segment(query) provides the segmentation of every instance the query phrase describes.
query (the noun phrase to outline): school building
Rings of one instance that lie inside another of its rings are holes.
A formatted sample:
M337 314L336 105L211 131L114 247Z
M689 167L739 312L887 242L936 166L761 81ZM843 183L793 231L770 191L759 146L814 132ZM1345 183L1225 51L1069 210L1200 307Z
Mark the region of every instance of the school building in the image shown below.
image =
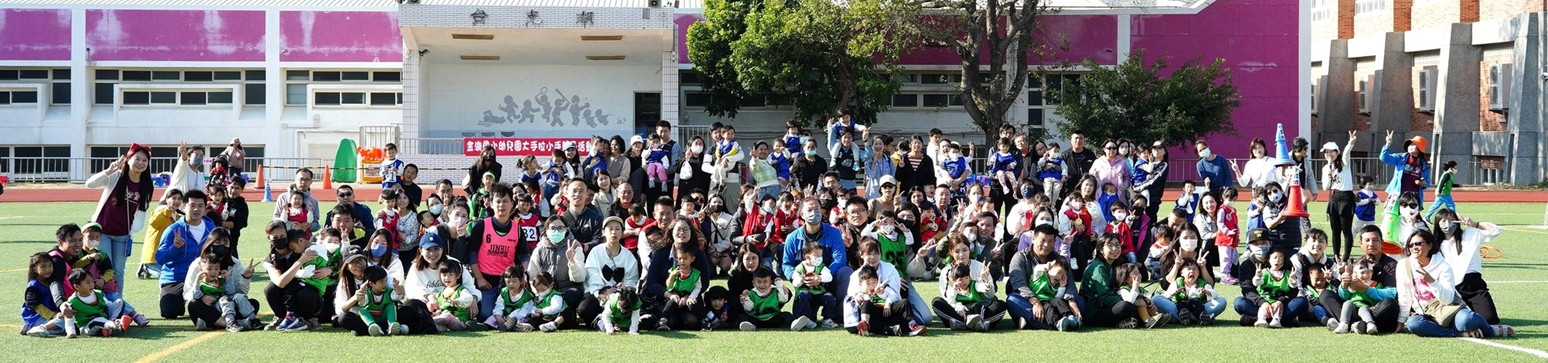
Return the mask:
M792 107L749 98L736 119L717 119L704 112L705 97L687 54L687 27L703 18L702 0L13 0L0 5L0 126L0 174L19 180L83 180L136 142L155 147L153 171L169 170L179 140L219 151L234 137L242 138L251 162L279 168L331 164L342 138L370 147L396 140L404 148L404 159L421 163L421 182L459 174L435 169L466 168L468 146L496 145L507 155L543 153L565 139L631 133L660 119L671 120L688 134L717 121L736 125L744 138L778 135ZM1243 100L1232 121L1238 133L1210 138L1214 151L1229 157L1244 157L1250 137L1271 138L1276 124L1284 124L1289 137L1313 136L1312 106L1313 62L1311 3L1285 0L1051 0L1058 12L1039 19L1041 47L1031 65L1051 75L1046 82L1033 81L1007 117L1016 126L1050 129L1060 120L1043 94L1081 76L1081 70L1060 67L1088 58L1109 66L1143 48L1146 58L1225 60ZM875 128L883 133L916 134L936 127L965 140L982 140L954 95L960 67L956 55L946 48L919 48L902 57L906 82ZM1191 146L1174 152L1175 181L1192 172ZM1333 126L1325 111L1319 133ZM290 174L271 171L270 178L287 179Z

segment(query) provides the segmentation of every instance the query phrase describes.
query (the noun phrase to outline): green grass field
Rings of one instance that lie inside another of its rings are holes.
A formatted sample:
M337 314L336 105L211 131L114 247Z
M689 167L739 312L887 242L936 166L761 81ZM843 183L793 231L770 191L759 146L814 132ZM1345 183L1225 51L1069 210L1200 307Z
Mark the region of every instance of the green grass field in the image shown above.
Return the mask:
M343 330L293 333L271 332L195 332L187 320L168 321L153 318L152 326L111 338L30 338L12 333L21 327L17 311L25 281L27 256L52 248L52 232L62 223L83 221L90 213L91 203L0 203L0 291L10 291L12 311L0 317L0 361L19 361L44 354L68 354L66 361L129 361L144 360L193 361L409 360L428 361L504 361L523 359L576 361L602 359L637 361L771 361L823 360L898 361L953 360L989 361L1013 357L1142 361L1208 360L1257 361L1281 360L1293 357L1329 361L1355 361L1351 352L1366 352L1359 360L1478 361L1523 361L1539 359L1532 355L1457 339L1423 339L1408 335L1335 335L1320 327L1273 330L1236 327L1236 314L1228 309L1217 326L1139 330L1088 329L1077 333L1005 330L988 333L961 333L934 326L926 336L913 338L861 338L836 330L792 333L787 331L743 332L648 332L638 337L607 335L591 330L550 333L457 333L428 336L372 338L355 336ZM1503 259L1485 260L1485 274L1506 324L1516 326L1519 336L1492 342L1548 351L1548 305L1542 304L1548 284L1548 246L1541 244L1548 232L1530 227L1542 223L1542 204L1463 204L1464 216L1501 224L1508 230L1492 243L1504 252ZM153 281L129 279L125 298L154 317L157 290ZM263 243L243 243L243 256L262 256ZM1226 285L1221 290L1230 300L1240 291ZM261 227L266 220L256 212L251 225ZM270 204L253 204L253 211L271 211ZM921 291L936 292L933 282L919 285ZM139 243L129 270L138 265ZM1307 209L1318 212L1325 208L1319 203ZM254 281L255 291L264 282Z

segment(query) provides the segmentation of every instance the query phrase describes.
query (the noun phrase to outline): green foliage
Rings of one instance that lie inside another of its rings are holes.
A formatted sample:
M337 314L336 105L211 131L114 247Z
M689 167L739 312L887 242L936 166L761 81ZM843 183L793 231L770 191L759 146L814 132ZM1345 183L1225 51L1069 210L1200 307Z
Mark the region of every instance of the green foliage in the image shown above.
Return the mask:
M1228 69L1223 67L1224 59L1218 59L1206 66L1189 60L1166 75L1166 58L1147 64L1143 61L1143 51L1138 51L1116 67L1101 66L1088 58L1082 65L1092 71L1083 75L1077 83L1066 85L1050 95L1061 104L1056 112L1067 121L1058 127L1064 135L1078 129L1094 140L1126 138L1144 146L1158 140L1171 147L1215 133L1235 134L1230 119L1232 111L1240 105L1240 95L1232 83Z
M906 3L883 0L864 0L836 3L828 0L752 1L708 0L706 4L705 20L690 27L688 43L690 58L702 76L711 101L706 111L715 116L735 117L740 99L756 96L787 100L794 106L796 120L803 122L825 119L846 108L853 110L855 118L864 123L874 122L877 112L884 110L902 83L884 75L899 69L894 65L900 53L909 48L907 36L894 36L889 29L917 13L916 8Z

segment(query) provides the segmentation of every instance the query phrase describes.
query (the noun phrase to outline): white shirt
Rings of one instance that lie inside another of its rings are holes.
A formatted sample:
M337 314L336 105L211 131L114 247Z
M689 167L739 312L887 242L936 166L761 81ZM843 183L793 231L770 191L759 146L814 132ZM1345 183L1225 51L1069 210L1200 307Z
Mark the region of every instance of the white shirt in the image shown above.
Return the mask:
M433 301L434 295L442 291L446 287L442 282L437 268L432 265L422 269L411 267L407 274L404 289L404 299L418 299L424 302ZM470 285L474 280L467 268L463 268L463 285ZM475 299L481 298L481 292L474 288L468 289ZM454 257L443 257L444 260L457 261Z
M1432 300L1448 303L1457 301L1452 270L1442 254L1435 254L1428 265L1421 266L1411 257L1399 260L1397 268L1397 296L1400 308L1399 313L1399 322L1405 322L1413 309L1421 309ZM1411 269L1423 269L1433 278L1434 282L1427 284L1420 283L1424 277Z
M1328 191L1353 191L1356 186L1352 176L1352 170L1351 157L1348 151L1354 145L1350 144L1345 147L1344 151L1340 156L1343 166L1342 170L1334 172L1332 163L1323 166L1321 183Z
M886 285L887 294L893 297L900 296L900 281L898 270L892 265L886 262L879 262L877 269L877 274L880 282ZM852 304L848 302L849 296L837 297L844 300L843 306L844 322L844 327L853 327L858 326L860 311ZM859 276L859 271L857 268L851 277L847 291L851 293L861 291L861 280Z
M1238 184L1243 187L1251 187L1255 188L1264 186L1270 182L1277 181L1275 161L1272 157L1264 156L1265 157L1249 160L1238 177Z
M626 249L620 246L619 253L615 256L609 256L607 244L595 246L586 257L584 265L585 287L586 292L594 295L601 290L609 286L602 269L610 267L623 270L623 276L617 277L618 281L612 281L627 286L638 286L640 279L640 266L635 256Z
M1502 233L1502 228L1492 223L1480 223L1480 228L1463 230L1461 242L1461 253L1457 249L1458 241L1449 238L1441 241L1439 249L1451 266L1453 275L1459 284L1462 277L1470 273L1481 273L1481 256L1479 252L1480 247Z

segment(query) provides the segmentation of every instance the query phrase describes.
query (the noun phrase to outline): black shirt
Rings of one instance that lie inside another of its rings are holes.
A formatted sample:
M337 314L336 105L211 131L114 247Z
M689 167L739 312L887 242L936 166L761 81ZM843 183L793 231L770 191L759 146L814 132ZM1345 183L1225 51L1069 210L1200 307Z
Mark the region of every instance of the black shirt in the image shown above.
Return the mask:
M593 206L589 205L577 215L574 210L568 210L561 216L569 226L571 235L577 240L584 241L594 241L602 226L603 217L599 211Z
M406 183L402 183L398 185L403 191L409 200L411 210L417 210L423 199L423 191L421 187L416 184Z
M229 216L222 222L231 222L230 234L231 250L232 257L239 257L239 249L237 248L240 238L242 229L246 228L248 224L249 214L249 210L248 205L244 198L240 197L226 199L226 211Z
M800 188L818 185L819 181L828 170L827 162L821 156L812 156L810 160L806 157L799 157L794 160L792 167L792 177L796 179Z

